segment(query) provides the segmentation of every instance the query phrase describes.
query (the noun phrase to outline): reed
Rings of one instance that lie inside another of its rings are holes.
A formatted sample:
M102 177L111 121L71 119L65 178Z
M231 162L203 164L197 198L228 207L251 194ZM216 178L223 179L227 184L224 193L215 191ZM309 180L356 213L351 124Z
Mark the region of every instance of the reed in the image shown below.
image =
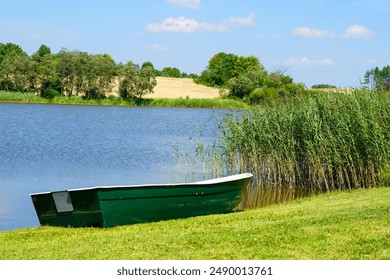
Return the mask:
M380 184L389 162L390 148L390 94L358 90L348 93L316 93L287 100L282 104L253 109L239 114L230 114L222 121L217 149L211 149L208 158L216 157L215 153L219 154L217 161L210 165L217 175L225 173L250 172L254 174L253 184L247 189L244 204L245 208L258 207L290 200L301 197L337 190L348 190L376 186Z
M218 108L231 109L244 109L250 107L242 101L238 100L228 99L220 99L192 98L194 99L186 98L157 98L155 99L145 99L142 105L152 106L171 107L175 107L198 108L213 108L220 109Z
M52 99L48 99L37 96L33 93L26 93L16 92L0 91L0 102L34 103L39 103L81 105L92 105L121 106L147 106L170 107L201 108L207 108L240 109L245 109L250 106L240 100L224 99L206 99L196 98L192 99L188 98L165 98L147 99L149 98L141 99L125 99L114 96L109 96L108 98L98 99L85 99L79 96L57 96Z

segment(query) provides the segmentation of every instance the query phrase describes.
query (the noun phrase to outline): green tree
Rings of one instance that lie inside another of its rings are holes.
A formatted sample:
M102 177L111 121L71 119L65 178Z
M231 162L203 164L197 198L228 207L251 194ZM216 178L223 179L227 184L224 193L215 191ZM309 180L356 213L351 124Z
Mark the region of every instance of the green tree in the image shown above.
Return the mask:
M248 76L244 75L240 75L240 76L233 78L229 80L228 85L229 93L231 97L236 97L241 99L250 94L255 88L255 86L253 82Z
M174 67L166 67L162 69L161 74L161 75L165 77L182 78L181 73L179 69Z
M381 90L390 91L390 66L388 65L386 66L385 66L381 69L378 68L380 67L376 67L365 72L363 86L367 88Z
M15 44L11 43L5 43L7 44L0 43L0 65L6 56L12 53L17 54L26 54L21 47Z
M129 61L124 65L122 67L121 72L122 80L119 86L119 93L122 98L127 99L135 97L141 99L144 95L152 92L157 83L155 77L155 71L153 65L148 64L144 64L141 68L137 65L130 61Z
M228 54L221 52L212 57L209 62L207 67L196 80L197 83L205 84L211 86L220 86L224 87L228 86L229 80L233 78L236 78L242 75L247 75L247 73L252 72L261 74L266 72L263 65L262 65L257 57L253 56L243 57L245 56L238 56L234 54Z
M45 56L50 55L51 55L51 49L47 46L43 44L42 44L37 51L32 55L32 59L35 61L40 62Z
M95 55L92 55L87 67L86 76L87 86L86 84L85 99L94 99L105 98L107 94L111 92L113 85L113 81L117 74L117 66L115 62L110 55L106 54L99 54Z
M336 88L336 86L328 84L315 84L314 86L313 84L311 88L314 89L323 89Z
M75 51L74 61L75 69L75 74L74 93L77 97L78 96L87 91L87 87L88 83L87 79L89 66L91 62L91 56L87 53L85 52Z
M58 77L59 77L60 82L61 86L61 95L67 96L71 96L73 91L75 78L75 72L74 57L73 53L64 48L57 54L56 53Z
M138 88L136 94L138 98L142 98L143 95L150 93L152 93L154 88L157 84L155 77L154 67L152 67L149 65L140 68L139 77Z
M53 55L49 54L45 54L44 56L39 58L39 59L35 64L35 75L33 81L33 86L34 90L38 95L38 93L42 94L49 85L55 85L54 87L60 95L61 91L61 85L59 79L58 71L57 70L58 62Z
M7 90L12 91L16 91L25 92L29 91L33 88L32 83L33 76L35 75L33 62L27 54L23 52L12 51L5 56L0 66L0 84L1 88Z

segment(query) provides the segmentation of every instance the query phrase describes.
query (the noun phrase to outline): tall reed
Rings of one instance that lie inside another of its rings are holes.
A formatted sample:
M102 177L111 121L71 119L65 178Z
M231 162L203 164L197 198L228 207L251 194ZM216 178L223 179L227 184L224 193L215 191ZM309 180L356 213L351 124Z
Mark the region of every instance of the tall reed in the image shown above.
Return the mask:
M210 151L210 157L219 158L212 167L218 172L250 172L255 175L253 183L247 190L243 207L256 207L285 201L304 196L336 190L347 190L378 185L385 166L389 163L390 145L390 94L358 90L350 93L315 93L286 101L281 104L250 110L245 113L228 115L221 124L218 148Z

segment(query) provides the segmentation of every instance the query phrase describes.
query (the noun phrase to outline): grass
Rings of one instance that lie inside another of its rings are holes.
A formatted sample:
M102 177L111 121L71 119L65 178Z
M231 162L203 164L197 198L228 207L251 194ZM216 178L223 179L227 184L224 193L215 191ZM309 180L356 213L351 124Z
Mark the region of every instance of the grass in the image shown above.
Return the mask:
M120 98L112 96L104 99L94 99L88 100L75 96L68 97L62 96L51 99L47 99L37 96L33 93L10 92L4 91L0 91L0 102L28 103L53 104L84 105L128 106L144 106L167 107L205 108L214 108L237 109L244 109L249 107L243 101L227 99L201 99L193 98L195 99L185 98L164 98L148 99L147 97L139 100L124 100Z
M215 215L104 229L94 228L69 228L47 227L30 228L0 233L0 259L26 260L31 259L94 259L212 259L300 259L371 260L390 259L390 188L380 187L342 192L334 192L281 204L224 215Z
M217 108L223 109L221 108L228 109L245 109L250 106L242 101L238 100L228 99L206 99L192 98L194 99L186 98L157 98L155 99L149 99L145 100L145 104L149 106L173 107L201 108L214 108L219 109Z

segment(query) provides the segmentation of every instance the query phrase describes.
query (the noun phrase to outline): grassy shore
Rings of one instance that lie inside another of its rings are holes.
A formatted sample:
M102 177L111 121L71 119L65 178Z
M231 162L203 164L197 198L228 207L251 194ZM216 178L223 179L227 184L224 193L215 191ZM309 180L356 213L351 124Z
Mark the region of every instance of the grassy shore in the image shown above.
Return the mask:
M143 99L125 100L121 98L112 96L104 99L93 99L89 100L74 96L68 97L62 96L51 99L47 99L37 96L33 93L10 92L4 91L0 91L0 103L18 103L41 104L57 104L80 105L109 106L143 106L166 107L177 107L196 108L245 109L250 107L242 101L229 99L193 98L146 98Z
M94 228L69 228L47 227L30 228L0 233L0 259L143 259L338 259L361 259L365 260L378 259L390 260L390 188L381 187L370 189L365 189L343 192L338 191L314 197L296 200L292 202L237 213L222 215L215 215L104 229Z

